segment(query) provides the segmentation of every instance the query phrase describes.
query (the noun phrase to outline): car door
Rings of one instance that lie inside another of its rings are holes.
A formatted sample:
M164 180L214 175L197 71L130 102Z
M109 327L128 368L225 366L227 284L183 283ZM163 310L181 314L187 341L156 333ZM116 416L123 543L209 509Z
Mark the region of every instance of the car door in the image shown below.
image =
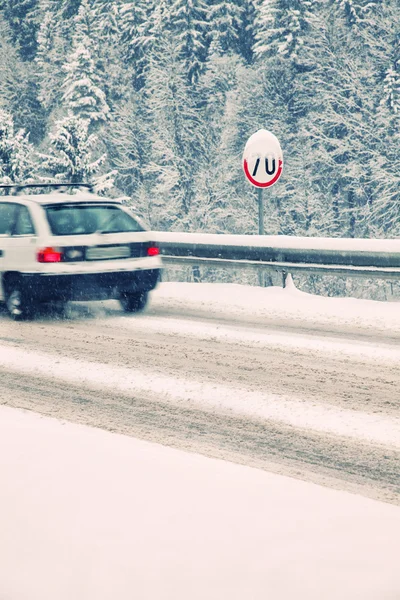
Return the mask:
M12 203L0 203L0 299L5 300L2 274L10 271L24 273L36 270L36 235L33 223L28 207L22 204Z
M36 270L37 266L36 255L36 232L30 212L27 206L20 204L17 208L14 225L12 231L11 239L12 251L12 256L10 260L14 271L25 273L30 273Z
M4 272L10 270L10 260L12 256L12 237L11 235L15 225L15 220L18 207L18 203L4 202L0 202L0 300L4 300L3 276Z

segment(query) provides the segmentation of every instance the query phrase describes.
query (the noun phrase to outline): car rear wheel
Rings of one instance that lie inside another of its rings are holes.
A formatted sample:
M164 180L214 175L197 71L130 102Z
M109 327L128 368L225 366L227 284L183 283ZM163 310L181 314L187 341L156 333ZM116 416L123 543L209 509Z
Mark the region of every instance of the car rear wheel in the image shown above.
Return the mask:
M26 320L34 317L36 308L35 303L27 291L22 284L21 280L18 278L14 278L7 282L6 291L6 303L7 309L11 317L16 321Z
M148 292L143 292L135 293L121 292L120 302L122 307L125 312L131 313L143 311L146 306L148 301Z

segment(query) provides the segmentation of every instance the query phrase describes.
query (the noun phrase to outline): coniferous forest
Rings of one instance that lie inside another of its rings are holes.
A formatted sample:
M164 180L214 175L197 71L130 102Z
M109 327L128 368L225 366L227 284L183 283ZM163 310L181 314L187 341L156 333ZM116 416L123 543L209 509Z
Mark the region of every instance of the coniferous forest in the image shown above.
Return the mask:
M124 198L156 229L242 233L257 232L256 193L242 175L241 158L246 139L259 128L269 129L279 138L285 157L284 173L278 184L266 193L265 231L274 234L356 237L395 237L400 235L400 4L399 0L135 0L0 0L0 178L3 183L26 181L95 181L100 191Z

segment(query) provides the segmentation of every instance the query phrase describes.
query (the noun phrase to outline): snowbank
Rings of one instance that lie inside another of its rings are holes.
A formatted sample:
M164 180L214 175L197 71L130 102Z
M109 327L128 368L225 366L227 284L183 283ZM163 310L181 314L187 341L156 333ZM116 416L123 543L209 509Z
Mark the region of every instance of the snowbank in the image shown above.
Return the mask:
M400 335L400 302L383 302L350 298L332 298L313 295L299 291L292 285L287 288L271 287L265 288L226 283L190 283L164 282L151 295L151 314L157 314L167 311L183 316L187 315L214 319L243 321L257 325L272 324L304 328L325 328L330 331L346 332L359 331L366 333L380 332L392 335Z

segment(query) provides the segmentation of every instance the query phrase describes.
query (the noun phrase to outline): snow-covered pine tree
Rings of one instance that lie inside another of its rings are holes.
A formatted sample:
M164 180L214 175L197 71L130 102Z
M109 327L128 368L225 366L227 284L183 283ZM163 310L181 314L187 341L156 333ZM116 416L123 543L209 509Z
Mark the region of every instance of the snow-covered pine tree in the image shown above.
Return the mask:
M242 24L243 14L243 9L238 0L217 0L210 6L209 17L212 43L220 46L222 53L237 53L239 49L239 34Z
M24 86L26 82L21 82L21 78L25 77L24 66L18 53L12 42L12 38L10 28L0 11L0 63L1 67L0 88L0 105L12 114L16 108L14 94L15 89L19 83Z
M91 24L91 15L88 0L82 0L76 20L75 31L72 44L72 50L64 67L66 75L63 85L63 105L76 116L88 120L90 125L101 124L108 119L110 110L105 95L101 87L101 79L96 71L96 66L92 54L93 45L89 35Z
M173 36L173 42L183 62L189 83L196 83L205 63L209 42L209 9L205 0L171 0L170 9L170 25Z
M38 0L38 9L39 23L41 23L45 14L50 11L54 13L55 16L58 16L62 6L63 0Z
M149 186L149 203L151 209L153 224L158 227L169 228L173 226L182 229L190 229L190 213L194 196L194 180L204 154L204 129L207 125L201 121L197 98L188 82L186 69L178 49L169 39L164 38L164 48L159 48L159 56L152 58L148 72L145 98L150 120L149 125L149 135L151 146L151 153L149 163L146 169L146 180Z
M66 43L66 48L70 47L75 27L75 18L77 15L81 4L81 0L39 0L42 4L42 14L50 10L58 23L58 30L61 37ZM65 61L66 57L64 52L61 58Z
M22 61L16 49L12 44L9 26L3 19L0 12L0 63L1 67L0 88L0 106L13 115L16 129L25 129L29 134L30 140L34 143L41 141L44 133L45 117L42 107L38 99L39 92L36 75L30 63Z
M156 60L165 46L165 38L169 36L170 38L171 24L171 17L169 5L169 0L158 0L158 2L147 11L148 19L145 33L147 34L141 39L143 40L142 49L146 52L147 58L144 67L147 70L150 60Z
M88 40L93 43L92 39L95 34L95 24L94 11L90 4L90 0L80 0L80 4L78 14L72 19L73 25L73 29L72 44L73 46L77 44L86 43Z
M56 181L65 181L74 183L91 181L94 174L98 172L106 159L105 153L94 159L94 155L98 146L98 139L96 135L88 133L88 120L70 115L56 123L55 132L50 135L51 150L49 154L40 154L41 166L45 176L50 176Z
M4 6L3 13L11 28L13 42L17 44L22 59L28 61L33 59L35 55L37 47L37 43L36 39L38 28L38 0L4 0L3 4Z
M23 130L15 131L13 119L11 115L0 108L0 182L4 184L18 182L26 181L32 176L34 168L33 165L33 148L28 139L28 135Z
M60 15L62 19L71 19L77 15L81 4L81 0L61 0Z
M272 51L270 45L273 26L275 17L271 0L255 0L254 36L255 41L253 51L256 58L261 59L270 55Z
M368 24L371 13L376 7L377 2L371 2L368 0L334 0L338 5L342 12L348 27L356 29L366 24Z
M383 83L383 93L379 105L388 107L389 111L394 114L399 114L400 118L400 33L395 33L392 46L390 50L390 65L386 68Z
M143 87L144 81L144 73L146 61L146 57L144 49L146 42L147 19L146 4L143 0L137 0L134 2L128 2L121 5L119 12L119 22L121 33L121 38L123 49L123 55L126 62L132 69L133 86L135 90L139 90Z
M53 45L53 41L55 29L55 22L52 14L46 11L43 16L43 19L39 29L37 38L38 48L36 57L35 62L39 65L43 66L46 64L48 55L51 53Z
M95 60L95 70L101 81L101 89L105 92L107 101L110 108L110 113L118 108L120 102L128 96L131 86L131 79L124 58L124 54L121 42L121 35L119 18L120 0L90 0L91 6L91 27L92 55Z
M265 55L278 56L290 60L301 69L302 65L310 61L303 51L304 44L309 28L309 10L312 6L312 0L259 0L258 13L256 20L256 30L254 52L258 59Z
M238 49L240 54L247 64L252 64L254 57L255 33L255 23L256 13L255 0L242 0L241 22L239 28L239 38Z
M370 187L373 191L370 202L363 207L364 217L374 235L400 236L400 122L400 37L395 19L399 8L395 5L385 7L385 18L384 27L378 34L380 52L378 56L379 76L375 78L379 84L373 87L377 100L376 113L374 119L373 137L368 145L369 155L369 162L368 167Z
M386 72L384 80L384 93L382 98L381 103L387 105L392 112L396 114L400 112L400 72L395 66L391 66Z
M311 164L313 185L331 200L326 215L330 215L331 224L330 235L353 237L368 234L369 223L361 217L364 209L372 200L375 192L371 177L371 154L375 145L376 126L375 101L371 92L371 80L375 75L376 66L368 45L361 42L360 36L354 35L336 5L334 9L322 15L322 20L313 27L316 38L314 57L314 69L307 78L308 89L313 90L312 109L307 120L307 134L312 144L313 158ZM362 33L367 36L367 28Z
M92 19L94 24L93 28L95 35L102 39L102 43L106 40L110 42L117 42L117 37L120 33L119 22L119 11L122 0L90 0L91 2Z
M60 97L60 89L62 82L62 58L65 53L65 43L59 34L57 16L50 6L44 13L37 39L38 45L35 61L37 68L37 78L39 90L39 94L38 98L48 114Z
M143 185L144 179L144 171L151 158L150 138L151 134L148 130L147 116L143 92L133 92L125 103L116 109L106 135L105 140L110 166L118 171L116 185L128 195L136 198Z
M245 233L252 231L249 218L243 209L244 203L240 183L243 183L243 174L241 168L241 157L232 144L236 125L236 91L240 80L245 74L245 68L237 54L223 54L221 50L214 52L212 44L204 73L200 77L198 84L198 93L204 99L200 115L203 123L208 124L204 128L204 148L194 180L195 192L191 212L191 224L196 231Z

